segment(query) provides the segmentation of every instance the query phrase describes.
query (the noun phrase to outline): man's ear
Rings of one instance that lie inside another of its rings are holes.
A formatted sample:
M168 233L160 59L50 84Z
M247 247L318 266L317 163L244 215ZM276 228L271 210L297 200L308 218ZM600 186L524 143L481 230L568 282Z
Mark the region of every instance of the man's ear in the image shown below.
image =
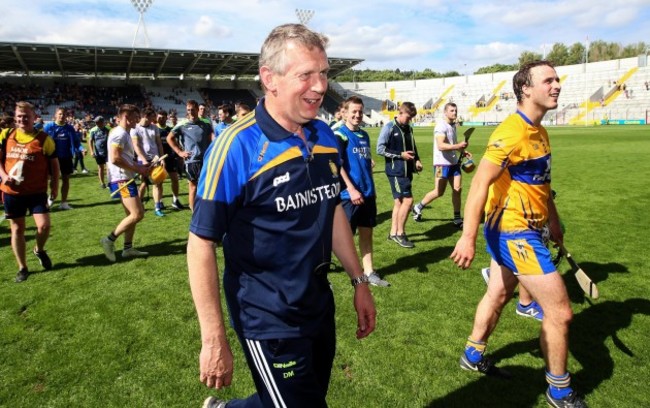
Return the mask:
M270 68L266 66L262 66L260 69L260 80L264 86L269 92L274 93L276 92L277 86L275 82L276 76Z

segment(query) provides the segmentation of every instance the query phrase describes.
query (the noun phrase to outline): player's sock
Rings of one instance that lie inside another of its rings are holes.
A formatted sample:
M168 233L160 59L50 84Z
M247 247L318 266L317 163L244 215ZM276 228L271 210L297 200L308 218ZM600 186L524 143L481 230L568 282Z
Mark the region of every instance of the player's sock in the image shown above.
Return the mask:
M555 376L550 373L546 370L546 380L549 384L549 388L551 396L555 399L561 399L569 395L573 391L570 385L571 380L568 372L566 372L560 376Z
M160 202L156 202L155 205L155 209L157 210L161 210L161 202L159 201Z
M110 241L114 242L116 241L118 237L113 233L115 232L111 232L107 237Z
M132 242L124 242L124 249L125 251L131 249L133 246Z
M460 211L455 211L454 214L454 220L459 220L461 219L461 215Z
M419 211L421 211L427 206L421 202L419 202L419 203L415 205L417 206Z
M486 342L475 341L468 337L465 348L465 355L471 363L475 364L482 360L486 347Z

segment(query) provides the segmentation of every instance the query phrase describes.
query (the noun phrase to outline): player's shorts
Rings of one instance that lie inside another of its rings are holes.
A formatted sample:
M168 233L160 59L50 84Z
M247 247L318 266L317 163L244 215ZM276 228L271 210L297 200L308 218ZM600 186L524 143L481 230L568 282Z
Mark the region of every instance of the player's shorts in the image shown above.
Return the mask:
M104 155L95 155L95 157L94 158L98 166L99 165L103 165L107 163L107 157Z
M199 183L198 182L201 171L203 163L202 161L198 162L185 163L185 168L187 176L188 181L195 183Z
M412 197L412 177L404 177L388 176L388 178L391 189L392 194L394 199L405 198Z
M461 168L459 164L454 165L446 166L440 166L438 165L434 166L434 178L442 178L447 179L452 178L457 176L461 176Z
M374 228L377 224L377 214L376 197L364 197L364 203L361 205L354 205L350 199L342 200L342 205L350 224L353 234L356 233L357 227L361 227Z
M164 160L165 170L169 173L175 173L179 172L180 168L179 163L179 157L173 149L167 144L163 144L163 150L165 155L167 155Z
M63 158L59 157L58 159L60 170L61 175L70 175L72 174L74 169L73 164L73 158L71 157L65 157Z
M28 209L30 215L39 214L44 214L49 213L49 209L47 205L47 193L41 193L22 195L15 195L2 192L2 196L4 204L5 217L8 219L15 219L24 218L27 214Z
M129 184L118 193L113 196L112 194L126 184L129 183L129 180L122 181L112 182L108 184L109 190L113 199L119 199L126 198L139 197L137 185L133 182Z
M556 271L556 267L553 263L550 251L544 243L540 233L533 231L529 231L517 233L497 233L490 231L483 231L487 242L487 251L490 255L500 266L504 266L513 271L514 275L539 275L551 273Z

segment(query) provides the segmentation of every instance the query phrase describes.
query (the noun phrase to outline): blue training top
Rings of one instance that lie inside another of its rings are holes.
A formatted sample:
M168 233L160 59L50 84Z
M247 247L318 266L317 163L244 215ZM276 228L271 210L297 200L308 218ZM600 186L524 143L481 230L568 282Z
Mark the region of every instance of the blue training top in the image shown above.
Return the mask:
M44 131L50 135L54 139L56 147L56 156L59 158L72 158L80 148L80 139L76 136L76 132L73 126L67 123L59 125L55 122L49 122L44 125Z
M368 135L362 128L356 131L350 130L347 126L343 125L334 132L342 142L342 150L345 150L343 165L355 187L364 197L375 197L375 189L372 170L372 157L370 145L370 140ZM346 189L341 192L341 198L349 201L350 197L348 190Z
M334 303L325 272L316 273L318 265L331 260L333 215L339 201L340 185L339 175L340 159L336 138L325 122L313 120L302 126L308 147L299 136L284 129L267 113L262 99L252 115L247 115L232 125L215 140L206 156L200 177L190 231L206 239L222 242L225 261L224 290L234 329L246 338L259 340L308 336L317 332L322 320L333 313Z

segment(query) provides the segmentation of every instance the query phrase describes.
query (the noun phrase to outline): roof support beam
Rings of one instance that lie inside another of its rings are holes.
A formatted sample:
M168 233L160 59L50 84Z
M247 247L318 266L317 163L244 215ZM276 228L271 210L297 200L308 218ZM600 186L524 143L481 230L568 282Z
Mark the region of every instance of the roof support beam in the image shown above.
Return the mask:
M229 54L224 60L224 61L211 72L210 71L210 76L213 77L219 74L223 68L225 66L231 61L234 56L233 54Z
M62 60L57 47L55 45L53 48L59 68L62 77L66 77L67 76L63 66Z
M169 56L169 51L165 51L164 54L164 56L161 61L154 75L154 79L157 79L159 76Z
M196 55L195 59L191 62L184 72L184 74L185 76L190 75L191 72L202 57L203 55L203 53L198 53L200 54L194 54Z
M15 56L22 67L27 76L30 77L31 75L30 71L28 67L25 63L16 46L12 46L12 50L13 50Z

